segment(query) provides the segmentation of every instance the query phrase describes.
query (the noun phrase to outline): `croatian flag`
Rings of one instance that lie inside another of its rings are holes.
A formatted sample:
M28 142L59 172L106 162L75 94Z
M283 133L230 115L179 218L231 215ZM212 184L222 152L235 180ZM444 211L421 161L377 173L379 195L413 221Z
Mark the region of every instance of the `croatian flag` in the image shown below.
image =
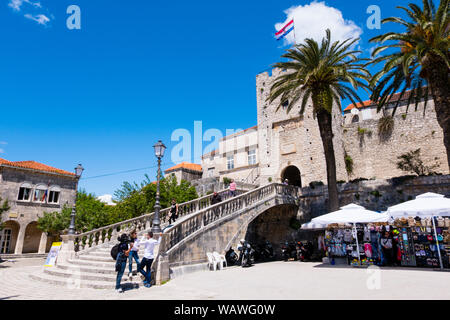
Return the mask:
M294 30L294 21L292 18L286 25L277 32L276 31L275 35L278 41L282 39L288 34L292 31Z

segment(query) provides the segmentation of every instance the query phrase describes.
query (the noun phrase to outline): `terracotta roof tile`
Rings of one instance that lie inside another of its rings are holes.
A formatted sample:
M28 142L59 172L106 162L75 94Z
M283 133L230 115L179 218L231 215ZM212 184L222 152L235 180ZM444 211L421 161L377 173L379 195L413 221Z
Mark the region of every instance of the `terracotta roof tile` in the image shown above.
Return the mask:
M0 165L5 165L20 168L30 169L35 170L53 173L67 175L75 176L75 173L71 172L70 172L56 168L34 161L9 161L5 159L0 158Z
M187 162L183 162L168 169L164 171L166 173L178 169L182 168L194 171L197 171L202 172L202 168L200 164L189 163Z
M359 103L357 103L357 109L374 105L376 105L377 104L370 100L365 100L367 101L363 101L363 105L362 105ZM401 93L402 92L396 92L392 97L388 102L388 103L395 102L398 100ZM408 90L407 92L406 90L402 97L402 101L408 99L410 95L412 90ZM355 107L353 104L349 104L344 110L344 111L348 111L354 108Z

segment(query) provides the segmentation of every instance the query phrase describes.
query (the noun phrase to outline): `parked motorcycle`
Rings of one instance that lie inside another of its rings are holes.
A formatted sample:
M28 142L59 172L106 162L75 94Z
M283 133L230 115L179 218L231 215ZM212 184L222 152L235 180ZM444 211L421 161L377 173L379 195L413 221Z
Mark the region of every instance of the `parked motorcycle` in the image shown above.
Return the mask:
M260 246L259 254L260 258L260 260L265 261L269 261L274 259L275 257L275 256L272 244L268 241L265 242L265 243Z
M300 261L311 260L312 253L313 249L313 244L309 241L305 241L307 242L297 242L297 245L296 245L298 260Z
M238 255L237 254L233 249L231 246L230 249L226 252L225 256L226 262L227 260L227 265L235 265L238 263L239 259Z
M247 241L243 240L242 239L239 246L238 247L239 252L240 250L240 255L239 260L242 267L247 267L251 266L254 262L254 255L255 251Z
M289 261L287 260L291 259L297 260L297 254L296 245L287 241L283 243L281 247L281 251L282 259L285 261Z

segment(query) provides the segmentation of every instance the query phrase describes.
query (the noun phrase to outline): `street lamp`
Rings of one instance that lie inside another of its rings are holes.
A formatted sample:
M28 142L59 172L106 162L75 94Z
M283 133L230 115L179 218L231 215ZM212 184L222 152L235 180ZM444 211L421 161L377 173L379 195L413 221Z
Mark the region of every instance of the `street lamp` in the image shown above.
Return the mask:
M78 164L76 168L74 169L75 171L75 175L77 179L76 181L76 185L75 192L76 190L75 199L75 203L72 208L70 225L69 228L68 234L70 235L74 235L75 233L75 225L76 205L77 197L78 183L84 169L81 164Z
M161 159L164 155L164 154L166 147L160 140L152 147L154 148L155 156L156 156L158 160L157 181L156 199L154 208L155 210L154 218L152 224L152 229L151 229L154 234L159 233L161 232L160 223L160 219L159 215L161 206L160 205L160 180L161 168L160 170L161 163Z

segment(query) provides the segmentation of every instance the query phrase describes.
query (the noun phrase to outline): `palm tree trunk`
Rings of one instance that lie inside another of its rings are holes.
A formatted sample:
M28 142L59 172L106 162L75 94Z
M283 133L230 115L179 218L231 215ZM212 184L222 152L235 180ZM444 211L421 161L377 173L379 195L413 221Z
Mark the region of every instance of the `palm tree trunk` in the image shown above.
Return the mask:
M326 163L327 175L327 180L329 200L329 211L335 211L339 209L339 205L337 185L336 176L336 166L334 150L333 143L332 120L332 116L329 112L322 108L321 107L317 113L317 118L319 126L320 133L323 145Z
M445 64L441 64L441 68L430 68L427 79L430 86L434 102L437 119L439 124L443 130L444 141L444 145L446 149L448 165L450 169L450 100L449 89L450 85L448 69L445 68Z

